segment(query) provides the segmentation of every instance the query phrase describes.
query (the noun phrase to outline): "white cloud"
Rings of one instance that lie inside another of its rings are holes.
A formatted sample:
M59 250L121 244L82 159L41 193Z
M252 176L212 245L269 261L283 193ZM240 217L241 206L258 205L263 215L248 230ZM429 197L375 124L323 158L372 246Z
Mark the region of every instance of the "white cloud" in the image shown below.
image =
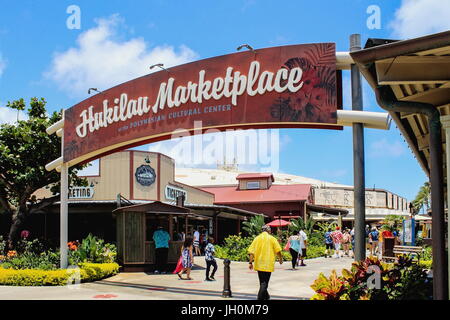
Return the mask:
M166 45L149 48L143 38L134 38L127 40L120 40L118 36L120 26L124 27L123 19L117 14L105 19L96 19L97 26L82 33L77 40L77 46L64 52L55 53L51 66L45 74L46 78L55 82L60 89L75 97L86 96L88 88L92 87L104 90L121 83L150 73L149 66L158 63L163 63L166 68L191 61L197 58L197 53L185 46L180 46L176 51L173 46Z
M280 139L279 130L271 130L263 129L257 130L251 129L249 130L228 130L225 132L215 132L202 135L188 135L182 138L173 138L169 140L155 143L148 146L148 151L157 152L168 155L176 160L176 166L181 167L216 168L218 163L223 164L225 158L227 164L232 164L235 160L241 170L266 171L278 172L279 166L279 159L280 145L289 143L286 138Z
M448 0L402 0L401 7L396 11L394 20L390 23L389 27L393 30L392 35L401 39L413 38L450 29L450 4Z
M1 77L6 67L6 61L3 57L1 51L0 54L0 77Z
M15 123L17 121L18 116L20 120L24 120L26 119L26 115L23 111L19 111L19 116L17 110L9 108L3 106L3 103L0 102L0 124L6 123L11 124Z
M397 140L393 142L389 142L386 138L373 142L370 146L368 154L369 156L374 158L377 157L395 157L393 158L399 157L404 154L405 154L406 150L404 144Z

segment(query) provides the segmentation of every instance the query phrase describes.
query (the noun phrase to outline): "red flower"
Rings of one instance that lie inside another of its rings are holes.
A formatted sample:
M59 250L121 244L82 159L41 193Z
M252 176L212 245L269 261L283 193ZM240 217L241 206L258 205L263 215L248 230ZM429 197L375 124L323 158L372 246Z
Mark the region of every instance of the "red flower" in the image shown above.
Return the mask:
M305 94L309 95L314 88L315 87L321 83L320 79L317 75L314 69L311 69L304 72L302 77L303 85L301 89L300 90L305 92Z

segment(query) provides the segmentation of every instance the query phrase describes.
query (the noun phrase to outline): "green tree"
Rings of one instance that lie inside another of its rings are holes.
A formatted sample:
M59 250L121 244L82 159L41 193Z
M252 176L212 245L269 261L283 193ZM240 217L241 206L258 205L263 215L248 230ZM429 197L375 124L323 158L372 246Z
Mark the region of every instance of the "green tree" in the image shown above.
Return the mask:
M262 227L265 225L264 218L263 216L254 216L248 221L244 221L243 224L243 229L247 234L249 236L255 236L262 232L261 231Z
M429 182L425 182L423 186L420 188L418 193L415 198L412 202L413 208L415 214L419 213L422 208L425 208L425 211L428 211L431 201L430 199L431 195L431 187Z
M315 223L314 219L310 216L305 222L303 218L293 219L291 221L291 225L289 226L289 230L292 231L297 231L304 230L308 237L312 234L314 229Z
M402 223L404 219L404 217L399 215L387 215L384 220L382 227L380 227L384 230L387 230L392 232L395 230L399 230Z
M61 139L54 134L49 136L46 132L46 128L61 119L61 114L56 112L48 115L45 106L47 102L43 99L32 98L27 110L28 119L18 121L13 124L0 124L0 210L9 217L10 224L9 239L14 244L18 237L21 227L29 215L41 210L59 200L59 188L60 174L55 171L47 172L44 166L61 155ZM84 166L78 165L69 169L69 184L85 186L88 181L77 177L76 172ZM24 99L7 102L7 107L18 110L26 110ZM39 189L48 187L54 196L47 198L39 199L33 194Z

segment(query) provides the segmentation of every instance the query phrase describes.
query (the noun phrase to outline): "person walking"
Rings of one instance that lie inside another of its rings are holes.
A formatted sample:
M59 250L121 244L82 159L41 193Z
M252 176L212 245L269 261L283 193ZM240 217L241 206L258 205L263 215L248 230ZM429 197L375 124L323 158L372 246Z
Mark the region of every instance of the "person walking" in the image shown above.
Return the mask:
M325 251L325 257L331 257L333 252L333 240L331 236L332 232L331 233L331 228L328 228L324 235L325 241L326 250Z
M193 240L191 237L187 237L185 240L181 249L182 270L179 272L177 272L178 277L183 280L194 280L190 277L190 273L194 263L193 250ZM181 274L186 273L187 278L183 278Z
M206 276L205 281L211 281L215 280L214 276L218 268L217 263L214 257L215 251L214 242L214 238L209 236L208 241L208 242L205 248L205 252L206 270ZM210 271L211 265L213 268L212 272L210 275Z
M268 287L271 275L274 269L275 260L277 256L281 265L283 262L281 251L281 247L276 238L271 235L271 230L270 226L264 225L262 228L262 232L255 238L248 249L249 257L249 270L257 270L260 286L257 298L259 300L269 300L270 296L268 292Z
M336 255L337 255L337 259L341 257L341 252L340 252L343 235L341 231L339 226L337 226L335 230L331 233L331 237L332 237Z
M342 242L343 249L344 253L344 255L349 256L349 250L351 239L352 238L350 234L348 229L345 229L343 233Z
M161 273L165 274L167 270L167 266L168 252L170 236L168 232L164 230L162 226L158 226L157 230L153 234L153 238L155 245L155 263L156 265L155 270L155 274Z
M376 227L373 227L371 232L369 234L369 241L371 245L370 250L371 255L374 255L378 253L379 234L379 233Z
M200 234L198 230L196 229L194 229L193 238L193 246L195 251L194 252L195 255L200 256L201 254L199 245L200 243Z
M293 235L289 237L288 241L289 243L289 251L291 255L292 259L292 270L295 270L295 265L296 267L298 257L300 250L300 239L299 232L297 231L293 231Z
M304 259L306 259L307 242L308 238L306 233L302 230L301 229L299 233L300 239L300 249L299 254L300 266L306 266L306 264L304 264ZM297 264L298 266L298 263Z
M350 250L352 254L353 257L354 255L355 241L354 226L350 232L351 238L351 250Z

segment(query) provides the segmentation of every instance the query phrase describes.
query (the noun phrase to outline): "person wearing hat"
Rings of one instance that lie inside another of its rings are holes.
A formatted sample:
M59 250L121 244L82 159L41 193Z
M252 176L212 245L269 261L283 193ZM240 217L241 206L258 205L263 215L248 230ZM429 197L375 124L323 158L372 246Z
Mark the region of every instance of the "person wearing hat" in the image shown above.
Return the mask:
M161 273L165 274L167 270L166 271L167 266L168 252L170 236L168 232L164 230L162 226L158 226L157 230L153 233L153 239L155 243L155 265L156 263L155 273Z
M260 286L257 298L259 300L269 300L270 296L268 292L268 287L271 275L274 270L274 265L277 256L280 264L282 264L283 260L281 252L281 247L276 238L271 235L271 227L265 224L262 228L262 232L255 238L248 249L249 257L249 269L257 271L259 280Z

